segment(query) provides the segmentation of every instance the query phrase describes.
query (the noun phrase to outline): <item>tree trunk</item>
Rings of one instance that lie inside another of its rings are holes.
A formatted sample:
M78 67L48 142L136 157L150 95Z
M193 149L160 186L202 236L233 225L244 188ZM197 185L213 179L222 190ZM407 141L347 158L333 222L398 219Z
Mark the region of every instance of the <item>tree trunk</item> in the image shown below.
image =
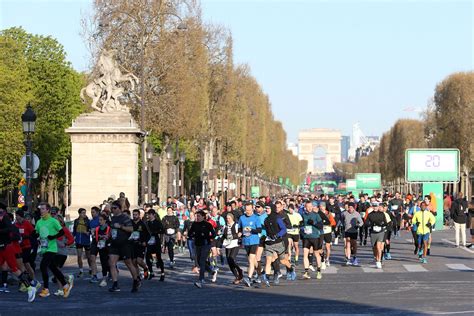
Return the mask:
M159 187L158 192L158 196L160 200L160 203L165 202L168 194L168 170L169 164L168 160L166 156L166 152L167 151L163 150L160 154ZM167 147L169 143L169 138L165 137L163 148Z
M54 202L54 194L55 180L55 176L52 174L51 173L48 177L48 183L47 187L48 193L47 200L50 205L55 205Z

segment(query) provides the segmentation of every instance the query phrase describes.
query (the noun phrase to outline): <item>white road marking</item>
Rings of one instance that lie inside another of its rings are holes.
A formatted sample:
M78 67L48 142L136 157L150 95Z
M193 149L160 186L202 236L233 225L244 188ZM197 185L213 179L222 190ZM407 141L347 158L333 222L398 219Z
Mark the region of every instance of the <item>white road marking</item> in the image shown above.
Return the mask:
M463 271L474 271L474 269L471 268L463 264L446 264L447 267L452 270Z
M373 267L362 267L362 270L366 273L379 273L383 272L383 269L379 269L375 268L375 266Z
M403 267L409 272L426 272L429 271L422 266L423 265L415 264L404 264Z
M465 251L466 251L470 253L474 254L474 250L469 249L465 247L459 247L461 248L457 248ZM455 245L455 242L449 241L451 240L443 239L442 240L443 242L453 245Z

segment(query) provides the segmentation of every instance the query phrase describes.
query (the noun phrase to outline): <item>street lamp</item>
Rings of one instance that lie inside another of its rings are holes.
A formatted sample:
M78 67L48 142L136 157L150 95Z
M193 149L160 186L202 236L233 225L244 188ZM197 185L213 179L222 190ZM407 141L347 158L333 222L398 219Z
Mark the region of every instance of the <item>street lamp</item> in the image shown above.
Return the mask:
M184 169L185 165L184 165L186 160L186 156L185 152L182 152L180 155L179 159L180 165L181 184L180 187L180 195L183 195L184 193Z
M171 160L173 156L173 150L171 145L169 143L165 150L166 154L167 162L167 173L168 177L167 182L167 196L170 196L170 188L171 172L170 163L171 165Z
M154 152L154 148L153 144L149 143L148 142L147 151L146 149L147 155L147 167L148 171L147 180L147 202L149 203L151 200L151 196L153 191L152 188L152 164Z
M203 188L201 189L203 189L203 193L202 194L203 198L206 198L206 193L207 193L206 189L207 183L208 174L206 170L205 169L202 173Z
M27 180L26 190L25 203L28 209L28 212L32 213L32 202L31 185L31 181L33 177L33 164L32 141L32 135L34 134L35 130L36 115L29 103L26 110L22 115L23 132L25 136L26 158L26 182Z

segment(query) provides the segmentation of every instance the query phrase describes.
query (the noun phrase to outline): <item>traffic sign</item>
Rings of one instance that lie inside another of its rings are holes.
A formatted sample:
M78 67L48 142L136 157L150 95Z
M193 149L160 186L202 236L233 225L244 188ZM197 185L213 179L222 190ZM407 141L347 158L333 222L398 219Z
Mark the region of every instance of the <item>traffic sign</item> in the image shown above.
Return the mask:
M405 156L405 177L407 182L417 183L426 182L459 182L460 176L460 153L458 149L407 149Z
M379 173L357 173L356 176L356 184L357 190L374 190L381 189L382 185L381 184L381 174Z
M254 198L258 198L260 195L260 190L259 186L252 186L251 189L251 197Z
M32 157L33 163L33 168L32 172L33 172L37 171L40 165L40 161L38 156L36 154L32 153L31 155ZM27 167L26 164L26 155L23 155L23 156L20 161L20 166L23 171L26 172Z

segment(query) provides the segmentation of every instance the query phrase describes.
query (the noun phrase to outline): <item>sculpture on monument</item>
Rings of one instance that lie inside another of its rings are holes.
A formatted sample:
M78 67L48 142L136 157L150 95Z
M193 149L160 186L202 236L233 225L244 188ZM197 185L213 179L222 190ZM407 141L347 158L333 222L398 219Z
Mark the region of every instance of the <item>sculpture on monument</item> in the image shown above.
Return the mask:
M125 88L119 84L126 82L130 82L130 87L129 91L135 90L135 86L139 83L139 79L133 74L129 72L124 75L120 70L119 65L115 59L115 50L103 50L103 51L99 58L96 69L98 74L87 86L82 89L80 94L83 102L85 102L84 93L92 99L91 107L100 112L105 113L119 111L129 112L129 108L125 105L121 104L119 98L124 95Z

